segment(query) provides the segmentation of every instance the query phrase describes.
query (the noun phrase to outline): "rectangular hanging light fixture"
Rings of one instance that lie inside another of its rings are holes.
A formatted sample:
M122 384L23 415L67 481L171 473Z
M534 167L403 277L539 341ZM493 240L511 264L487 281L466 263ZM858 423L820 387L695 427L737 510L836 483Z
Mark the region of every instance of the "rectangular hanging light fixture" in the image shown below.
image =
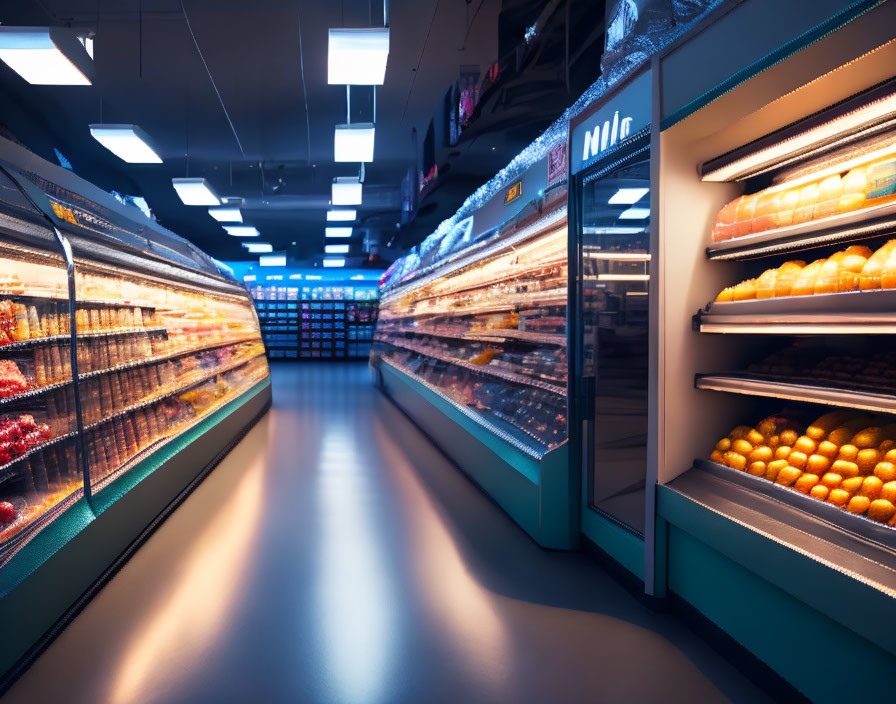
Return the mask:
M331 201L333 205L360 205L362 202L362 185L358 177L337 177L332 183Z
M332 85L383 85L389 50L389 27L377 28L329 29L328 46L328 83Z
M151 144L151 139L139 126L127 124L94 124L89 126L91 134L100 144L127 163L163 163L161 158Z
M241 245L250 253L255 254L273 253L273 248L271 244L259 242L246 242Z
M640 200L643 196L649 192L649 188L619 188L615 194L608 201L608 205L631 205Z
M86 49L72 29L61 27L12 27L0 26L0 59L29 83L40 85L91 85L95 72L94 64Z
M618 217L621 220L630 220L645 219L650 216L650 208L644 208L632 207L622 212Z
M325 227L325 238L348 238L352 236L353 228L349 227Z
M323 266L326 268L336 268L345 266L345 258L325 258L323 261Z
M241 212L238 207L225 206L209 208L208 211L212 218L220 222L231 223L242 223L243 221Z
M220 205L221 201L215 192L204 178L173 178L172 183L180 198L185 205L196 205L215 206Z
M375 127L372 123L358 123L354 124L340 124L335 126L334 139L334 161L339 162L372 162L374 153Z
M259 257L259 265L267 267L286 266L286 255L276 254L270 255L263 255Z
M346 222L350 222L355 220L357 216L356 210L352 209L334 209L327 212L326 221L335 222L341 221Z
M350 249L350 245L346 244L328 244L324 246L324 250L325 254L348 254Z
M254 226L242 225L223 225L224 229L232 236L239 237L258 237L260 233Z

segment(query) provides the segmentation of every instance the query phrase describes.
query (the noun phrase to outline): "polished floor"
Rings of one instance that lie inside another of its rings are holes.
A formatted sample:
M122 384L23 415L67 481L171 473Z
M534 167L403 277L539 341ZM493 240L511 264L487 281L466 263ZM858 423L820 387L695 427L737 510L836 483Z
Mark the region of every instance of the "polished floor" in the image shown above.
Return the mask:
M453 467L397 408L370 386L364 364L275 365L273 409L148 541L12 688L3 702L129 703L430 702L662 702L765 701L753 686L672 616L649 612L584 555L542 551Z

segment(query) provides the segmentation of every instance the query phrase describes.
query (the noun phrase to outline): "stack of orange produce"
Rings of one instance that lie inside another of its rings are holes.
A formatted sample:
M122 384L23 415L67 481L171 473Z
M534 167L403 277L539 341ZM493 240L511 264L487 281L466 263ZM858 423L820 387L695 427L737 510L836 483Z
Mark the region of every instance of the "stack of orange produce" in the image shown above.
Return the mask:
M827 258L819 259L807 264L801 260L788 261L776 268L766 270L758 278L746 280L735 286L726 288L717 296L716 301L721 302L781 297L896 288L896 239L889 241L874 252L865 246L854 245Z
M849 170L845 175L835 174L798 187L775 186L755 194L742 196L724 206L719 214L711 235L712 241L717 242L774 229L803 223L883 203L896 198L896 160L890 159Z
M738 426L729 435L718 442L709 458L715 462L782 485L881 523L896 527L896 423L878 424L880 419L853 411L841 410L822 415L803 431L795 420L781 416L773 416L765 419L755 427Z

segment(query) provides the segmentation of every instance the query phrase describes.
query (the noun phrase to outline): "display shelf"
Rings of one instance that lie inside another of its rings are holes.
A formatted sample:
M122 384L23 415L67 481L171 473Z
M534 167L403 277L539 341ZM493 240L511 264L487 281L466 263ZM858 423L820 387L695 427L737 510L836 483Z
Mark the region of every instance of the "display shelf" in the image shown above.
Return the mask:
M727 302L708 304L694 319L695 329L705 333L776 334L896 334L896 289L862 291Z
M90 331L77 334L77 340L86 339L121 337L139 334L162 334L167 333L166 327L154 327L150 328L138 328L108 331ZM0 346L0 352L22 350L40 344L46 344L62 342L67 344L72 337L69 333L28 339Z
M498 276L454 289L438 292L434 292L417 297L416 300L421 301L453 296L471 291L487 288L498 285L511 283L527 277L532 278L540 270L551 267L566 266L566 258L539 263L526 268L514 271L511 275ZM542 284L559 283L565 284L568 280L564 275L552 278L540 278L536 279Z
M101 426L113 420L171 397L185 392L212 379L217 376L234 370L248 363L253 360L264 356L264 353L259 353L245 358L225 367L220 368L189 381L175 390L167 391L121 409L90 424L84 426L85 432Z
M34 447L0 467L0 483L4 482L15 474L18 464L39 452L61 443L65 440L73 438L77 435L76 431L52 438Z
M495 329L490 331L466 332L459 330L455 332L447 331L433 331L416 328L402 328L394 329L384 328L379 331L384 334L411 334L419 336L428 336L469 341L498 342L502 340L513 340L538 344L544 344L565 347L567 343L566 335L528 332L524 331Z
M491 368L487 365L479 365L431 351L424 351L414 346L402 344L388 340L385 344L417 353L423 356L439 360L463 368L505 380L545 390L563 397L567 397L567 389L541 380L537 378L495 368Z
M712 260L742 260L791 252L847 241L865 239L896 232L896 201L895 201L819 219L712 243L706 250L707 257Z
M123 299L118 300L98 299L78 299L78 308L91 307L126 308L139 308L156 311L156 305L151 303L134 301ZM69 297L62 295L57 296L32 294L12 293L0 290L0 298L11 299L20 302L30 302L39 303L54 302L68 305Z
M868 388L863 389L847 386L826 385L807 379L803 381L778 379L770 376L741 374L730 374L698 375L695 380L695 388L751 396L756 396L858 409L882 413L896 413L896 388L890 393L881 393Z

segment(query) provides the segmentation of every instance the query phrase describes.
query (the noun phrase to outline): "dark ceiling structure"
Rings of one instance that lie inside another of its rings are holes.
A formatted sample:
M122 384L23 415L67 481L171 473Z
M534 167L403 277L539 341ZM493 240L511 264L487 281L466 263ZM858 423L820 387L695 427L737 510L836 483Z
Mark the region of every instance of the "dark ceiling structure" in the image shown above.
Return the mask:
M306 0L110 0L8 0L0 3L0 23L7 25L63 25L95 33L94 55L97 77L92 87L32 86L0 63L0 89L5 97L0 119L29 149L54 162L56 148L70 161L75 172L105 189L145 197L160 224L188 238L218 259L248 259L239 239L228 236L204 208L183 205L171 186L172 177L205 177L221 196L244 197L244 220L261 230L261 238L298 260L307 260L321 254L332 177L357 175L359 165L333 163L333 126L346 121L346 87L326 84L328 28L382 26L384 5L365 0L314 1ZM424 133L446 88L457 80L460 64L487 65L496 59L500 0L405 0L389 3L390 49L385 84L377 88L375 159L365 168L365 192L352 253L360 255L363 232L391 238L400 219L402 180L416 168L413 130ZM160 165L125 164L90 137L88 125L99 122L138 124L152 137L165 163ZM362 120L371 109L370 87L352 88L352 121Z

